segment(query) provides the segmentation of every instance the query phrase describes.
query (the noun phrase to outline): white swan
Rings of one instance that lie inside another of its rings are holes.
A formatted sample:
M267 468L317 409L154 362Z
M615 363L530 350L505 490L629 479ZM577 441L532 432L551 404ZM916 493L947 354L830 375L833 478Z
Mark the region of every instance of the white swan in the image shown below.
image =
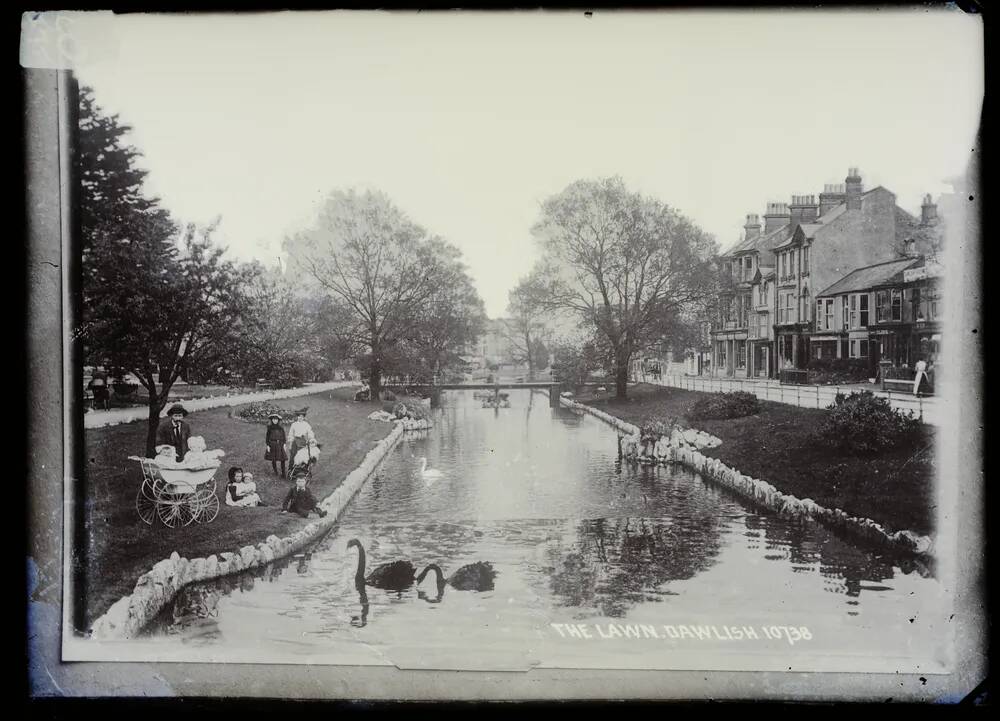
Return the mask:
M426 467L427 463L426 457L421 457L421 462L420 475L426 479L436 479L442 477L443 473L439 470L435 469L429 469Z

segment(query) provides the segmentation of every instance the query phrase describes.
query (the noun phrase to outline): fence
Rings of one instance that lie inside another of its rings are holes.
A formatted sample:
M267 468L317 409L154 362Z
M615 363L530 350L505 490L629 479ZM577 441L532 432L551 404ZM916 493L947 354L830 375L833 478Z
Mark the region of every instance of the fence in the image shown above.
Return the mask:
M643 378L644 382L695 391L710 392L725 392L742 391L754 394L759 399L812 408L825 408L833 403L837 393L848 393L866 388L857 386L783 385L774 380L746 380L669 374L657 379L647 376ZM925 423L939 425L937 400L888 391L872 390L875 395L887 398L893 407L903 411L911 411Z

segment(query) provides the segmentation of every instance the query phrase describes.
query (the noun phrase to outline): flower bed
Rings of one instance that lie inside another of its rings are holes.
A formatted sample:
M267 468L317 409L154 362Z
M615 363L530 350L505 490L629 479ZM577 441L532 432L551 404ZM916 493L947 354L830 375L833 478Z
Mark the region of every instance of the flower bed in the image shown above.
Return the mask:
M235 416L245 421L261 423L269 423L270 415L277 414L280 416L283 423L289 423L294 421L296 417L295 411L282 408L273 403L266 401L258 401L242 407L236 411Z

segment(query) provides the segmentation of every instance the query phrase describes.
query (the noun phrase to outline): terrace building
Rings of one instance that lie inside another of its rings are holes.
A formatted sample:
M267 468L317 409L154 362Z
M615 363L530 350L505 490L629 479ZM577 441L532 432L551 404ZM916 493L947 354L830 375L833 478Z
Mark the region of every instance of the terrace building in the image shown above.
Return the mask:
M826 306L815 304L816 290L823 290L856 269L932 252L934 235L924 231L936 222L936 210L927 196L920 221L896 205L895 195L881 186L865 191L857 168L851 168L843 185L827 185L817 201L814 195L793 195L789 204L769 202L762 229L756 215L748 214L743 240L720 257L721 284L717 325L712 331L713 375L741 377L772 377L785 368L805 369L811 358L836 351L828 336L815 334L817 321L826 332ZM810 348L813 341L819 344L817 351Z

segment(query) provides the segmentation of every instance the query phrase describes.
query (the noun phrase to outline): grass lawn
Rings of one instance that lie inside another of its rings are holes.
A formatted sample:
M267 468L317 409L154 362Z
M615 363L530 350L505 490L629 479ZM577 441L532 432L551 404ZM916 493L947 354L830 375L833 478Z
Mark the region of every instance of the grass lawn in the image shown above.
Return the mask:
M852 515L870 518L893 530L909 530L926 535L934 531L936 462L934 427L926 424L912 442L874 456L863 457L844 454L814 441L811 436L818 427L826 411L822 409L808 409L775 402L761 401L762 410L758 415L726 420L702 420L683 423L715 435L724 442L718 448L701 450L703 454L714 457L746 474L767 481L783 492L803 499L810 498L823 506L840 508ZM663 415L683 418L692 404L705 393L643 384L629 387L629 397L624 403L604 393L599 399L587 393L574 398L637 425L650 416Z
M264 456L265 425L245 422L229 415L239 407L225 407L189 413L187 419L193 434L204 436L208 449L222 448L226 453L216 478L221 507L213 523L169 529L157 520L152 527L144 524L136 512L135 499L142 477L138 462L126 460L129 455L143 455L147 427L144 421L85 431L86 475L86 528L90 546L86 549L87 587L85 591L88 624L104 613L119 598L131 592L138 577L174 551L190 559L261 543L270 535L287 536L317 518L313 514L308 521L294 514L279 514L289 484L275 476ZM272 401L283 408L309 407L308 419L323 447L310 488L319 500L332 492L374 446L392 430L392 424L368 420L366 416L381 405L353 402L354 389L344 388L308 396ZM259 492L267 507L233 508L223 503L228 468L234 464L254 474Z

